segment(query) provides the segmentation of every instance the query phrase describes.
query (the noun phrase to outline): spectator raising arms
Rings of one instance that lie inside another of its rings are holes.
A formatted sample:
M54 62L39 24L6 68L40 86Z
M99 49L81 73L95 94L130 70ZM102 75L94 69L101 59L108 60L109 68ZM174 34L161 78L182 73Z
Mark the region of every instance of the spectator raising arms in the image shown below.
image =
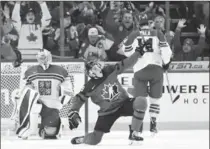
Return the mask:
M48 8L45 2L38 1L40 2L37 3L39 3L42 11L42 15L41 22L36 20L36 15L35 11L31 8L28 9L26 15L25 13L24 20L26 20L22 22L21 20L20 13L20 2L16 2L15 6L13 10L12 17L13 22L14 20L14 26L19 34L18 49L19 50L20 50L23 55L23 58L35 58L35 56L38 51L39 50L43 48L42 30L49 24L51 20L51 16L49 12Z
M113 44L114 43L112 39L111 35L105 32L101 26L96 25L95 27L91 27L88 31L88 37L87 41L82 44L80 54L87 60L92 60L97 59L102 61L106 61L107 60L107 56L106 51L108 51Z
M185 19L180 19L182 20L179 20L175 33L174 40L174 60L179 61L196 61L197 57L199 57L203 50L205 45L205 34L206 28L205 26L201 24L200 27L199 29L198 27L198 32L200 33L200 37L197 45L195 45L193 40L189 38L186 38L183 43L183 47L181 44L180 37L181 33L181 29L187 26L185 25L186 21Z

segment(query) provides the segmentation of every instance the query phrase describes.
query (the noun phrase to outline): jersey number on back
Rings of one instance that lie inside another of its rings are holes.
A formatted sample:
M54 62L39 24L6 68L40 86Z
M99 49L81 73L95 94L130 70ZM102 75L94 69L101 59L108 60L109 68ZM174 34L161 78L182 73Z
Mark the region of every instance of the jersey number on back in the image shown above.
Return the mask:
M39 91L40 95L51 95L52 82L50 81L39 81L38 84Z
M138 38L138 42L139 44L143 44L143 42L145 42L149 43L145 46L144 51L147 52L154 52L153 47L153 38L150 38L144 39L144 41L143 40L142 38Z

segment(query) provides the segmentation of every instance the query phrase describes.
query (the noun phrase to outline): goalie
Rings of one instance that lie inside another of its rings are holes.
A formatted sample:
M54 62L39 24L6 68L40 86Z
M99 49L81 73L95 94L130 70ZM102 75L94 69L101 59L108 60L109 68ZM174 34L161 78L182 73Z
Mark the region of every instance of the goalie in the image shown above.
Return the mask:
M54 65L51 64L52 60L52 56L50 52L44 49L39 52L36 56L39 64L31 67L27 69L24 75L24 80L25 84L20 90L16 96L18 102L17 111L18 116L19 126L16 132L19 138L27 139L30 136L39 132L40 136L45 139L56 139L61 130L61 119L59 115L59 111L70 99L73 94L71 81L69 76L67 70L66 70L60 66ZM41 117L41 123L38 131L38 125L39 117Z

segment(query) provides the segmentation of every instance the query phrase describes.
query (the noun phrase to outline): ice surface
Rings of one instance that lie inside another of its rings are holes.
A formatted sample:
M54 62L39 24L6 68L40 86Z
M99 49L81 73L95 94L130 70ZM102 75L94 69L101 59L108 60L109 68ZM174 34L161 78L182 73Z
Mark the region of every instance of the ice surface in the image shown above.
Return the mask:
M75 132L71 134L63 136L60 140L43 140L38 137L32 137L28 140L21 140L14 136L1 136L1 148L4 149L60 149L87 149L91 148L104 149L118 149L116 148L125 149L129 149L127 148L134 149L209 149L209 130L187 130L185 131L181 130L175 131L161 131L154 137L151 136L149 132L145 131L142 135L146 140L141 144L136 144L136 143L131 146L129 145L128 136L128 132L124 131L113 131L110 133L105 135L102 141L99 145L95 146L81 145L73 145L69 142L72 137L83 135L81 133Z

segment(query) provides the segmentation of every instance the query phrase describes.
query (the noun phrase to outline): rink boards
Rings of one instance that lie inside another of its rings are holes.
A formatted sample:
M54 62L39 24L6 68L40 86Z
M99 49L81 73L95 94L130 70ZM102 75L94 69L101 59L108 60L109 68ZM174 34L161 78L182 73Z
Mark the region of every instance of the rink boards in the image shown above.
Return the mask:
M177 62L171 64L171 69L178 69L178 71L171 71L168 73L168 77L170 84L169 88L165 74L164 79L163 96L161 99L161 108L159 120L159 129L207 129L209 120L209 73L206 68L210 64L206 64L199 63L199 65L195 64L188 66L189 62L185 65ZM10 63L1 63L1 77L2 75L1 84L1 118L5 120L9 119L11 115L13 107L12 103L11 96L18 87L20 82L20 78L28 66L34 65L36 63L25 63L21 68L15 69L12 67ZM80 91L86 80L84 72L84 62L54 62L57 64L64 66L70 72L73 77L72 81L74 86L74 90L75 94ZM89 129L92 129L97 118L97 113L98 107L89 100L87 109L83 107L80 112L84 125L80 127L82 129L88 124ZM131 70L129 70L117 77L125 89L132 88L132 80L133 74ZM131 118L127 117L125 118L120 118L113 127L113 129L120 130L127 130L127 126L130 122ZM145 119L145 128L148 129L149 116L147 111ZM193 68L196 70L188 71L182 71L187 68ZM85 124L85 113L88 114L88 120ZM172 100L170 97L169 91L173 92L172 93ZM199 69L202 71L195 71Z

